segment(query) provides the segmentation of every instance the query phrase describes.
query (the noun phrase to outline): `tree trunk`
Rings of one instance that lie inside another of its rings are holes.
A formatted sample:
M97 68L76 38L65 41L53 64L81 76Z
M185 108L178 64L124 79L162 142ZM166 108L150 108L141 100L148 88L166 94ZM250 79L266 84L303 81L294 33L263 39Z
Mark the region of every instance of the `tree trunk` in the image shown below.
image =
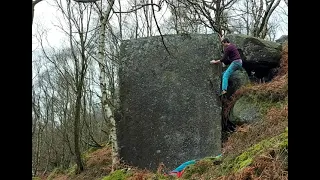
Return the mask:
M82 94L82 85L83 84L79 83L77 89L76 107L74 124L74 138L75 148L75 152L77 167L77 175L80 171L81 173L84 169L83 164L81 159L81 155L79 143L80 139L79 140L79 135L80 117L81 102Z
M269 2L271 4L269 4L265 15L263 19L262 20L262 24L259 30L259 33L262 35L260 36L263 40L265 38L268 30L267 27L267 25L269 21L269 19L272 14L277 6L279 5L280 1L281 0L277 0L276 3L275 0L273 0ZM275 4L273 3L275 2Z
M105 44L105 37L107 21L109 17L111 10L112 7L114 3L114 0L112 0L105 14L100 14L100 22L99 43L99 50L98 57L100 72L100 87L102 95L101 102L102 100L102 105L104 116L105 119L110 122L111 125L110 134L111 139L110 139L112 146L112 171L114 170L119 162L118 146L116 133L116 129L114 115L114 109L111 108L113 104L109 104L110 101L108 101L107 92L107 86L106 69Z

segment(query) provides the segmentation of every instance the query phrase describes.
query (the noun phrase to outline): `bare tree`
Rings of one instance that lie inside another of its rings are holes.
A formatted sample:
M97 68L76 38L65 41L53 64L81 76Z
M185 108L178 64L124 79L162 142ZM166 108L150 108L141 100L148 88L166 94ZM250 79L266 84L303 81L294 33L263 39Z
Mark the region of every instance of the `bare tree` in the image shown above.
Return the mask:
M111 125L110 132L110 139L112 146L112 170L114 170L119 162L118 144L117 140L116 129L116 125L114 117L114 105L110 99L112 99L107 95L109 94L107 89L108 85L107 80L107 73L106 52L105 45L106 33L106 29L111 13L111 11L115 1L111 0L112 1L109 1L108 5L104 11L102 1L100 4L96 3L95 3L99 16L99 26L98 55L98 59L97 59L100 70L100 88L102 96L101 97L102 106L105 119L109 121Z
M277 33L278 28L279 30L279 25L277 21L275 20L271 21L269 21L268 26L268 27L265 38L266 40L275 41L275 40Z
M237 2L237 7L234 7L231 9L235 11L234 16L230 22L230 27L232 32L236 32L242 34L250 35L251 31L252 14L250 10L250 4L249 0L241 0Z
M257 3L258 2L254 0L250 0L251 6L252 4L251 10L253 17L253 25L252 34L254 37L258 37L264 39L266 36L268 31L268 27L267 27L269 19L271 15L274 11L277 6L279 5L280 1L281 0L261 0Z
M64 20L58 27L67 35L69 44L64 44L68 47L61 50L55 49L50 47L51 53L44 45L45 39L42 34L38 37L43 55L46 61L50 62L46 65L42 65L42 67L50 67L50 76L39 76L34 79L42 78L42 84L46 82L46 96L38 97L46 99L42 104L37 105L37 97L40 93L34 90L33 96L33 148L33 172L37 172L41 171L44 173L55 167L69 167L70 163L77 162L77 174L84 168L80 153L89 146L96 146L100 143L96 139L103 140L106 138L101 138L102 132L98 127L104 125L100 117L100 122L96 123L92 123L93 120L97 120L92 117L99 106L92 104L93 98L87 98L87 81L92 80L86 77L89 64L92 57L92 44L94 31L88 29L91 15L91 12L93 4L80 4L70 1L66 1L55 0L56 4L62 13ZM37 124L44 117L48 123L43 126ZM48 112L41 116L42 112L48 106ZM95 112L91 111L94 107ZM33 86L35 90L38 87ZM46 77L45 82L43 77Z
M279 25L279 21L286 21L278 14L282 14L286 15L286 10L279 5L282 0L258 0L260 1L252 0L239 0L235 7L232 8L233 11L232 16L230 19L230 25L231 29L235 32L241 33L264 39L266 38L270 39L274 39L273 37L277 31L283 27ZM273 22L274 21L271 17L278 16L277 18L278 24ZM281 12L277 12L276 9L282 10Z
M135 23L136 21L135 30L135 38L138 38L138 32L139 26L138 15L138 11L136 11L134 12L135 16ZM137 0L134 0L134 6L137 6Z
M90 17L91 13L92 5L73 3L69 0L66 2L59 0L55 0L56 4L62 13L63 16L67 23L67 30L61 26L60 28L68 35L69 39L70 52L70 56L67 60L73 62L72 68L74 69L72 88L76 95L75 99L74 124L73 123L74 129L73 131L74 135L73 142L74 140L74 148L75 158L77 165L77 174L85 169L81 158L80 133L80 127L81 111L83 94L84 94L83 90L85 78L87 71L88 63L89 59L88 54L86 47L88 42L90 42L90 38L88 37ZM47 56L47 59L51 61L64 77L65 75L62 71L54 61Z
M51 146L52 148L52 144L47 141L51 139L48 136L49 129L52 129L49 126L54 117L53 118L53 114L52 99L53 91L51 91L49 85L45 82L48 81L48 70L40 74L39 73L38 82L33 86L38 88L38 93L36 93L36 88L33 89L33 111L36 116L37 120L35 131L35 133L38 135L33 137L33 170L34 174L37 174L39 169L45 173L48 168L48 163L52 157L46 155L48 150L52 149L47 147Z
M143 11L145 19L144 19L146 23L146 28L147 32L146 37L152 36L152 32L153 28L152 24L153 20L153 13L154 13L151 8L154 6L149 7L151 6L144 6L143 9ZM143 2L147 4L148 2L148 0L145 1L147 2ZM151 3L153 4L152 1Z
M41 154L40 149L42 140L42 136L43 128L40 118L41 119L40 103L39 96L37 96L35 90L34 86L32 86L32 114L33 116L32 120L33 124L32 135L32 160L32 169L33 175L37 175L38 169L40 165L40 158Z
M171 23L171 28L178 34L195 33L199 33L200 31L200 27L204 27L202 22L199 20L199 16L197 11L193 8L188 8L189 4L185 3L181 3L180 1L174 0L172 1L167 1L170 10L172 15L170 16L169 23Z
M185 11L189 13L182 13L187 17L183 18L186 19L193 24L198 23L196 24L201 24L206 27L211 29L221 36L225 34L230 31L229 30L227 24L227 19L225 14L226 12L225 11L229 9L236 1L237 0L213 0L209 1L197 0L184 0L186 1L178 0L166 0L166 2L170 5L172 9L184 9L182 10L178 10L181 12Z
M170 1L166 2L171 4L170 5L169 7L172 14L169 20L170 23L170 20L173 24L173 29L175 30L176 34L180 34L181 31L184 31L182 28L183 26L181 24L183 20L180 19L182 18L181 14L183 14L183 8L180 8L181 4L179 1L175 1L169 2ZM181 30L180 29L181 27Z
M66 25L60 24L59 28L67 34L69 38L69 49L63 53L53 53L52 56L48 55L44 47L42 38L39 39L43 53L47 60L53 64L56 71L59 76L60 80L55 82L66 88L66 93L61 92L57 93L60 99L64 97L67 101L63 106L60 106L62 113L59 113L59 117L55 116L61 121L58 126L53 120L50 128L52 133L56 133L54 138L58 138L58 130L62 135L60 140L64 142L68 145L74 143L74 147L68 146L70 153L75 155L75 159L78 167L77 172L81 172L84 168L81 158L81 141L87 145L99 145L94 136L96 129L87 130L93 128L90 121L92 118L89 117L92 115L87 113L88 109L87 110L88 105L86 100L85 79L87 73L87 69L89 61L89 56L95 59L90 49L92 40L88 35L91 9L94 4L73 3L69 0L66 3L60 0L56 0L56 4L62 13L66 23ZM112 103L108 103L105 111L106 117L115 123L112 113L114 108ZM52 159L58 156L51 156L51 154L58 154L57 149L47 150L50 156L46 161L46 164L50 164ZM103 14L106 20L102 21L104 25L104 31L105 31L109 18L112 4L105 14ZM73 117L73 134L73 139L69 139L70 129L68 121ZM114 80L112 80L102 73L102 78L104 75L105 87L108 87L108 78L112 85ZM105 98L108 99L101 102L104 104L112 99L109 95L109 91L105 90ZM49 138L46 142L49 147L56 143L56 141ZM103 55L101 62L107 67L106 60L107 56ZM111 69L104 69L103 72L107 73L111 72L111 77L115 72ZM67 102L68 100L75 98L75 102L71 104ZM116 141L115 132L111 139ZM84 132L88 132L89 138L86 138ZM36 129L35 127L32 134L36 134ZM50 87L54 89L57 84L56 84ZM117 142L114 146L117 150ZM102 36L104 45L106 43ZM105 48L101 52L105 53ZM52 162L57 165L57 161ZM60 82L66 82L64 85ZM74 110L70 109L74 106ZM83 123L81 125L81 118ZM71 91L75 93L69 93ZM68 114L74 114L71 116ZM70 62L72 63L70 67Z
M73 132L72 127L73 129L72 121L74 112L73 109L74 105L73 100L75 95L72 92L72 87L71 83L73 80L72 76L68 73L71 72L71 68L66 65L67 60L70 55L63 53L65 55L59 56L55 56L63 61L58 64L64 68L60 71L64 74L57 73L55 80L54 87L52 87L56 89L56 98L59 100L56 104L57 114L59 125L56 126L56 134L54 135L55 139L58 139L55 145L60 151L56 157L60 159L55 162L56 165L61 166L67 168L69 165L74 155L74 152L72 136Z

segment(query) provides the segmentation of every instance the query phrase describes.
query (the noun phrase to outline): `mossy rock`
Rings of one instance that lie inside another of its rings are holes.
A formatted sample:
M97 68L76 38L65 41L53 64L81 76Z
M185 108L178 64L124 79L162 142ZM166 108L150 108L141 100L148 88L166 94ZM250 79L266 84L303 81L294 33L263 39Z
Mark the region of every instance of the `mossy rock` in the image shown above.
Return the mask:
M275 107L281 107L281 105L285 102L281 101L275 101L269 97L264 97L260 95L262 94L254 94L250 93L242 96L236 101L232 109L231 110L229 120L235 124L252 123L262 120L264 116L268 111L270 108Z
M236 124L251 123L258 121L262 119L262 114L260 111L260 103L255 102L250 98L246 96L243 96L237 100L234 105L234 106L231 111L230 117L230 121L236 123Z
M275 63L279 66L281 55L282 47L280 43L277 43L273 41L270 41L242 34L229 34L225 37L229 38L232 43L236 44L238 48L242 50L245 57L243 60L253 63L254 62L260 62Z
M227 96L229 97L233 94L239 89L243 86L249 85L250 81L249 77L246 71L242 68L241 69L236 71L230 76L228 84Z

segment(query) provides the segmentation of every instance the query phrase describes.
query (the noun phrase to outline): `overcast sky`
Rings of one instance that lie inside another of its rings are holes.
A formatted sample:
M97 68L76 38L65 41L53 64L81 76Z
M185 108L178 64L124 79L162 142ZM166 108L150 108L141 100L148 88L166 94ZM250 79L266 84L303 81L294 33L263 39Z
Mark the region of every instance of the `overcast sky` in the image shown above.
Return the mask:
M66 36L59 30L60 29L54 26L55 23L57 26L57 16L61 13L57 13L58 9L51 4L48 3L48 0L45 0L40 2L35 6L34 18L32 28L32 35L33 33L32 42L32 50L36 49L38 46L36 38L33 36L38 33L35 31L41 31L41 29L45 29L47 33L47 38L50 43L51 46L59 47L58 46L62 43L62 39ZM276 36L276 39L280 37L281 35L286 34L287 34L287 28L284 28L284 30L278 32ZM52 0L49 0L49 2L53 3Z
M56 20L57 13L57 9L51 5L47 3L47 1L46 0L38 3L35 7L33 23L32 28L32 35L33 33L32 42L32 50L34 50L37 46L37 41L35 37L34 36L39 28L40 32L42 28L49 30L48 31L47 33L48 37L48 41L54 45L58 45L60 41L60 40L63 36L63 33L60 32L58 28L53 26L53 24Z

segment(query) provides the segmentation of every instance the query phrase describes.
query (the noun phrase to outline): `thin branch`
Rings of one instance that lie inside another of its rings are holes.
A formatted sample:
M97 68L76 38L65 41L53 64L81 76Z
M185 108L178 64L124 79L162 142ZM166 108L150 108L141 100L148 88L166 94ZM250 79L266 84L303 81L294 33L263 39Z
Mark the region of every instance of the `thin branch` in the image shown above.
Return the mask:
M161 37L162 43L164 46L169 55L171 55L171 54L168 49L166 45L165 44L164 39L159 26L157 22L156 16L155 15L154 8L152 5L152 11L155 22L158 30ZM151 3L153 3L153 0L151 0Z
M72 87L73 90L75 90L71 83L71 81L70 83L65 75L54 61L49 57L44 49L43 42L42 43L42 38L40 38L40 43L42 51L47 60L49 60L56 68L60 73L61 76L64 77L64 78L68 84Z
M149 3L148 4L144 4L140 5L140 7L127 11L121 12L119 11L115 11L113 10L114 13L130 13L138 10L146 6L152 5L150 6L154 7L152 6L156 6L160 9L158 9L159 12L161 8L162 7L157 4Z

